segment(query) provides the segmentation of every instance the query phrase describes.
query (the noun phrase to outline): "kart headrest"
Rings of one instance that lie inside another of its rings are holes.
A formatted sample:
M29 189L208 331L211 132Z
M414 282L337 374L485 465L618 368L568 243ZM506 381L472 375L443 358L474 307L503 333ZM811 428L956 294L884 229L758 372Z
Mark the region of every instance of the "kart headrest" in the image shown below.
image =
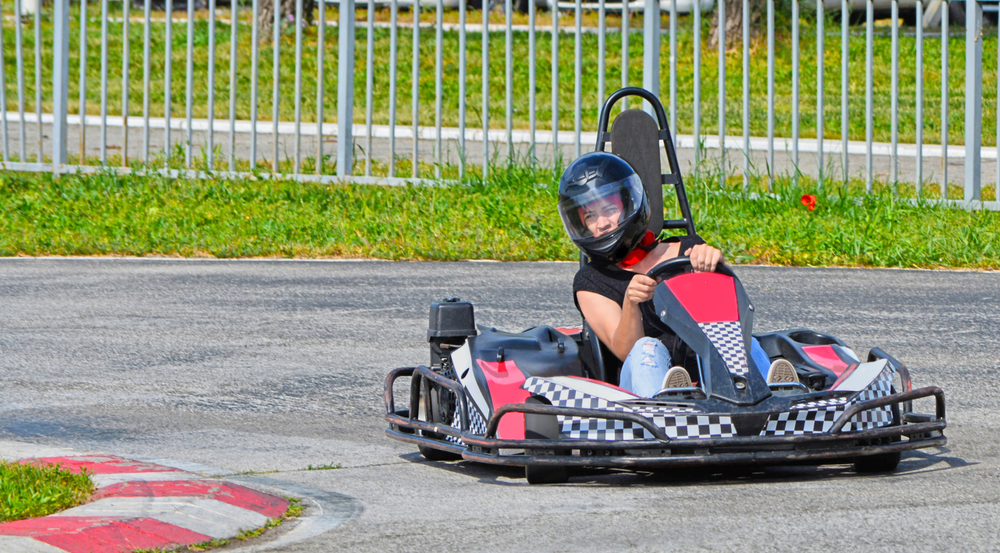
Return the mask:
M612 144L612 153L621 157L635 170L645 189L650 207L650 218L646 228L658 236L663 228L663 188L661 172L661 158L659 127L651 115L639 109L629 109L624 111L615 118L611 128Z

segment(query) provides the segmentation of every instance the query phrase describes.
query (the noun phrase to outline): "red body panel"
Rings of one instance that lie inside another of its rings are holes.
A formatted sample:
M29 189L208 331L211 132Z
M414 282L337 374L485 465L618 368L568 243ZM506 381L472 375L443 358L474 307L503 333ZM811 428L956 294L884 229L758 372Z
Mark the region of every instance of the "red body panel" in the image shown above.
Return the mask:
M808 346L801 348L812 360L834 372L839 378L850 365L843 361L831 345L820 345L818 346Z
M665 282L668 287L694 320L698 323L727 322L739 320L739 313L734 284L732 277L716 273L699 272L680 275Z
M488 386L494 410L505 404L514 403L523 403L530 396L529 392L520 388L526 379L522 371L518 369L513 361L493 362L477 360L488 382ZM501 419L497 433L498 437L505 439L524 439L524 415L520 413L510 413Z

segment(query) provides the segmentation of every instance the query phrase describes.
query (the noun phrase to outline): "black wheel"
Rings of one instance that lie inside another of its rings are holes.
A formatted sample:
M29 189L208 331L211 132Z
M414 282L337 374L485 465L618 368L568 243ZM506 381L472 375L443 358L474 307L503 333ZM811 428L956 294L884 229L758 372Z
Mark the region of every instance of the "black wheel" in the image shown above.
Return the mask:
M891 472L896 469L901 459L901 452L894 452L857 458L854 463L856 472L861 473L872 473Z
M569 477L568 470L564 467L536 466L525 466L525 472L526 478L529 484L555 484L567 482Z
M429 417L426 411L424 398L421 397L418 419L433 422L444 422L440 401L440 391L435 387L430 387L430 412ZM418 445L419 452L427 459L433 461L447 461L462 460L462 455L451 452L441 450L428 446ZM445 436L435 433L420 431L423 436L439 440L443 440Z
M886 453L856 458L854 463L856 472L861 473L876 473L891 472L896 469L901 459L901 452ZM898 403L891 406L892 420L890 426L898 426L901 422L901 418ZM896 437L891 441L898 442L902 438ZM890 393L895 393L895 389L890 387Z
M556 416L549 415L525 414L525 439L559 439L559 425ZM569 475L568 470L564 467L547 465L543 466L535 465L525 465L525 475L529 484L549 484L564 483L568 481ZM547 400L532 395L525 403L550 404ZM535 450L528 450L527 454L543 454L543 452Z
M515 10L519 13L528 13L529 9L529 3L536 0L514 0L513 4Z
M439 450L428 446L420 445L417 447L424 458L431 461L453 461L462 459L461 455L447 451Z

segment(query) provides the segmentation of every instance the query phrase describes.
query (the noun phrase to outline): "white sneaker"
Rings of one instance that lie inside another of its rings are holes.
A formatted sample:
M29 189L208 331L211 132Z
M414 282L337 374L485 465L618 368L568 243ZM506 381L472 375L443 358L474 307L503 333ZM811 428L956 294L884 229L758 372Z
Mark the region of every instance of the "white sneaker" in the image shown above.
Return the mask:
M777 358L770 366L767 377L767 383L772 384L799 383L798 375L792 363L784 358Z
M683 367L676 366L667 371L660 389L681 388L685 388L692 387L692 382L688 373Z

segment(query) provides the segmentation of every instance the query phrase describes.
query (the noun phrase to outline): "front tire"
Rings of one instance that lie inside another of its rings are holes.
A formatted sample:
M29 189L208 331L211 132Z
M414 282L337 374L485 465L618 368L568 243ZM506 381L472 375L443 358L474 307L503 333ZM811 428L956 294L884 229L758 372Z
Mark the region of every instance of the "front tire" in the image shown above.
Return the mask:
M435 387L430 387L430 414L426 412L424 396L419 403L418 419L424 421L440 423L443 422L440 403L440 391ZM461 460L462 456L453 452L436 449L432 447L423 445L418 445L418 449L424 458L431 461L450 461ZM438 440L445 438L439 434L427 432L428 433L421 432L422 436Z
M458 454L433 448L428 446L418 445L418 448L422 456L429 461L450 461L461 460L462 456Z
M559 436L559 424L556 416L549 415L525 414L525 439L548 439L557 440ZM555 484L568 482L569 472L565 467L546 465L525 465L525 475L529 484ZM547 400L532 395L525 403L550 404ZM528 450L529 455L535 452Z
M856 472L869 474L874 473L882 473L895 471L901 460L901 452L896 452L886 453L856 458L854 464ZM898 404L891 405L892 420L889 426L898 426L901 422L901 416ZM902 439L898 437L892 439L892 442L897 442ZM895 389L890 387L890 393L895 394Z
M569 478L568 470L564 467L557 467L529 465L525 467L525 475L529 484L555 484L566 483Z
M876 473L892 472L896 469L901 459L901 452L888 453L857 458L854 464L856 472L869 474Z

